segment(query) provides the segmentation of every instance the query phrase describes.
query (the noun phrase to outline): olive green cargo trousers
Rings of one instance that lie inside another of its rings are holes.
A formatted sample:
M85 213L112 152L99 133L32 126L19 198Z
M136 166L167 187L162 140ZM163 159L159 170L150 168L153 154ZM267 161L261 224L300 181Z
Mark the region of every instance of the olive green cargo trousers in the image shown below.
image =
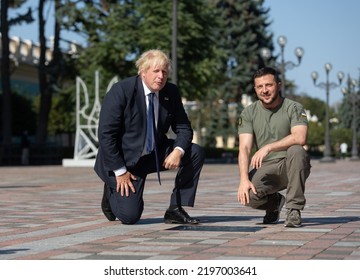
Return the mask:
M309 156L302 146L298 145L295 145L288 148L286 157L263 162L261 167L258 169L254 169L249 172L249 178L254 185L257 191L257 195L250 191L250 203L246 205L256 209L273 211L278 208L278 192L286 189L286 209L294 209L303 210L306 202L305 195L305 183L310 173L311 166Z

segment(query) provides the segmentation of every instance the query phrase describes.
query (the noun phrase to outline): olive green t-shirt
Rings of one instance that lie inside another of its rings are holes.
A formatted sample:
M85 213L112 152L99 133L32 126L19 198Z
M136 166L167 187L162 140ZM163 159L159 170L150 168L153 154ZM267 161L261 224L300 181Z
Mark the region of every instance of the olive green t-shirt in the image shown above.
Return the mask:
M299 103L284 97L283 103L273 110L264 108L260 101L256 101L248 106L243 110L239 119L238 132L240 134L254 134L254 144L257 150L265 145L279 140L287 136L291 133L291 128L297 125L308 125L307 115L302 105ZM286 156L286 151L280 151L276 152L272 152L263 160L265 161L278 158L282 158Z

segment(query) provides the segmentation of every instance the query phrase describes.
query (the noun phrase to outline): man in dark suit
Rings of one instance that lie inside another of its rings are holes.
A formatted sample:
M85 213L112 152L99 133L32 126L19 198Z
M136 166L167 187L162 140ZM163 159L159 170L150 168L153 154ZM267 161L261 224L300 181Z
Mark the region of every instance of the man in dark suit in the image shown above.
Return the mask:
M192 143L193 133L190 122L184 109L178 89L175 85L166 81L171 68L171 63L168 57L160 50L149 50L141 55L136 64L139 75L127 78L115 84L106 95L101 108L98 133L99 147L94 169L104 183L104 191L101 206L104 214L108 220L113 221L117 218L124 224L134 224L140 220L144 208L143 193L146 178L149 173L158 172L159 184L160 180L159 171L178 169L172 194L170 200L170 205L164 216L165 223L196 224L200 221L189 216L182 206L194 206L197 187L205 156L202 147ZM176 139L168 139L167 134L170 127L176 135ZM153 128L147 128L147 121L146 120L154 117ZM148 116L149 111L154 112L152 117ZM149 109L153 105L154 111ZM145 144L149 141L149 147Z

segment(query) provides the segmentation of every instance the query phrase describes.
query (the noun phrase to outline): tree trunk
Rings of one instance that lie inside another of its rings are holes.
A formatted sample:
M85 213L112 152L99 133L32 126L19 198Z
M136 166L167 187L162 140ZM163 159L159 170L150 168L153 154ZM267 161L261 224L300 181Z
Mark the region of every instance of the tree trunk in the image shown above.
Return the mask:
M50 64L49 65L48 70L50 80L49 81L49 91L52 97L52 95L54 91L54 87L52 87L58 83L58 81L59 77L62 71L61 67L62 63L62 53L60 49L60 37L61 27L57 19L56 21L55 21L54 32L54 44L53 49L52 60ZM61 6L61 0L55 0L55 14L58 14L57 10L62 7Z
M39 0L39 39L40 43L39 74L40 102L40 107L36 139L38 145L42 145L46 143L50 110L51 110L53 89L57 82L61 70L60 68L62 56L60 49L60 25L56 19L55 24L55 32L52 59L48 66L46 63L46 51L45 24L46 23L43 14L44 4L45 0ZM61 0L55 0L55 14L57 13L57 9L61 6Z
M2 48L1 71L2 97L2 145L1 145L3 149L7 148L11 146L12 131L12 127L11 96L10 68L10 64L9 53L10 55L9 46L9 34L8 36L9 28L7 17L8 17L9 0L1 0L1 38ZM0 156L0 164L2 160Z
M199 145L203 145L202 137L201 122L202 104L202 102L200 101L198 101L198 108L196 113L196 117L195 128L197 132L197 142Z
M39 0L39 9L38 13L39 23L39 31L40 53L38 69L39 84L40 96L40 108L39 112L36 138L36 142L38 145L42 145L46 142L47 132L48 118L50 110L51 104L51 96L49 96L45 61L46 63L46 49L45 26L46 22L43 15L44 4L45 0Z

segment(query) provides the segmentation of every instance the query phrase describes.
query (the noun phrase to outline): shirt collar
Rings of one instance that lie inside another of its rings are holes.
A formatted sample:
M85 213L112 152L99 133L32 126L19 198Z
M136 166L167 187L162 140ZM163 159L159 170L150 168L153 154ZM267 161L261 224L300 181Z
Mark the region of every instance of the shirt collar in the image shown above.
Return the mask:
M142 82L144 90L144 92L145 96L149 95L152 91L148 88L144 82L143 80ZM158 96L158 92L155 92L155 96Z

